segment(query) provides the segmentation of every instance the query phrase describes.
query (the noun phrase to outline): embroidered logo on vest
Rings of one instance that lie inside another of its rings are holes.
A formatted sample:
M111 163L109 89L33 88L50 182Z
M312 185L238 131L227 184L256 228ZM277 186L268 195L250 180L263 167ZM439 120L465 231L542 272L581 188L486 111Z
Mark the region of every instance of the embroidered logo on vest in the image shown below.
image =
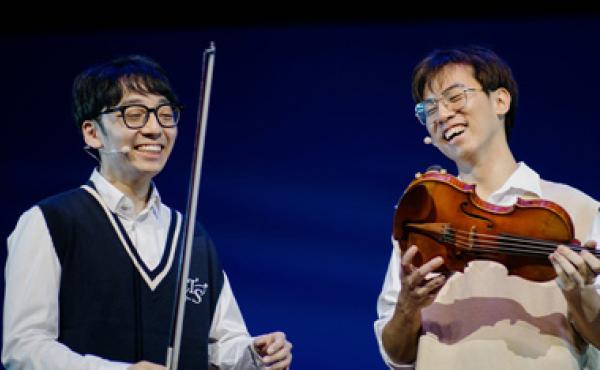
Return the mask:
M205 294L209 284L205 283L201 284L199 281L199 278L192 279L188 278L186 290L186 300L191 302L195 304L199 304L202 302L202 298Z

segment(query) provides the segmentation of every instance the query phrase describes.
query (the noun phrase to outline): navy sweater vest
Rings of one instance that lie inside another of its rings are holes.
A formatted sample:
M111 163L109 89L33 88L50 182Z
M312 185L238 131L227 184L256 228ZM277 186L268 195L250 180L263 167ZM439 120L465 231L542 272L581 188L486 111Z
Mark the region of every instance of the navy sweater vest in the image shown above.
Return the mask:
M182 247L182 234L174 243L170 242L179 231L176 227L176 212L172 212L171 225L162 261L153 271L148 270L140 259L115 215L117 229L97 199L84 189L80 188L44 200L39 204L48 227L61 267L61 276L59 297L60 323L58 340L74 351L83 354L91 354L112 360L134 363L143 360L164 364L168 345L175 299L179 261ZM187 298L179 366L183 370L208 369L208 336L214 312L223 284L223 275L213 244L201 226L196 225L187 291ZM160 274L162 278L153 291L142 277L140 269L153 280ZM177 246L169 269L167 261L172 246Z

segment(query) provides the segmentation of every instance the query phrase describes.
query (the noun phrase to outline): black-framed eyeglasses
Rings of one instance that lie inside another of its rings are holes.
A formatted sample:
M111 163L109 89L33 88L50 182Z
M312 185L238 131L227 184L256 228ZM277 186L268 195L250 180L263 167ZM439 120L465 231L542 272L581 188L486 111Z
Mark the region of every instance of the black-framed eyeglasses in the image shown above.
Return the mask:
M154 114L160 126L164 128L171 128L177 126L180 116L181 110L181 106L169 103L165 103L159 105L154 108L150 108L141 104L135 104L113 107L101 112L100 115L118 112L120 113L126 127L133 129L139 129L143 127L147 124L151 112Z
M415 106L415 115L423 126L432 123L439 111L439 102L442 102L447 110L458 111L464 108L467 103L467 93L469 92L484 91L480 88L472 88L466 87L462 84L458 84L450 87L442 92L440 98L432 98L424 100Z

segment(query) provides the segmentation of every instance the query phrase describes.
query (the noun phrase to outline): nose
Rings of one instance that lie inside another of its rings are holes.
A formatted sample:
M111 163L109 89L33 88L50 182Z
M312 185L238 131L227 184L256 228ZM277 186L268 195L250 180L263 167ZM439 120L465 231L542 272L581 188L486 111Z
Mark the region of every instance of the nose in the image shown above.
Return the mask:
M149 136L156 137L160 137L162 133L162 126L159 124L156 111L149 113L148 121L141 129L142 134Z
M440 124L444 124L450 118L452 117L457 113L453 110L448 108L445 103L442 101L438 103L438 104L437 116L433 123L440 125Z

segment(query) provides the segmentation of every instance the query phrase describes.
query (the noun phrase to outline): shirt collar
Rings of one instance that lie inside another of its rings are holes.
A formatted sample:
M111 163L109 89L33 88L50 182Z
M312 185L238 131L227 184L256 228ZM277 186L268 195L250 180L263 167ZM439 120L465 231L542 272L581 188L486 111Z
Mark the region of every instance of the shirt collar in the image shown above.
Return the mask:
M126 196L117 188L101 175L99 171L95 168L92 173L90 179L94 184L100 196L108 208L113 212L128 218L135 218L139 215L134 214L134 205L132 200ZM140 215L150 212L157 216L159 213L161 202L160 196L154 183L151 183L151 193L145 208L140 213Z
M500 188L490 195L490 199L498 199L510 192L516 192L522 194L528 194L539 198L543 198L541 187L539 174L532 169L523 162L519 162L517 168Z

